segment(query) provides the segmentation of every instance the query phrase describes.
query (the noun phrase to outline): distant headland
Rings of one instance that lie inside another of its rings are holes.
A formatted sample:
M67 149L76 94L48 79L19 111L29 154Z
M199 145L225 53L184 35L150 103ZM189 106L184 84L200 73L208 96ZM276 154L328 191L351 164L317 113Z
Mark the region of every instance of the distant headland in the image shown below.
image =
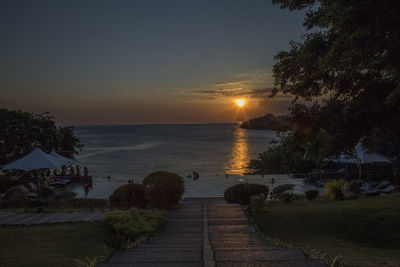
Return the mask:
M278 130L278 128L282 125L283 121L288 117L286 116L275 116L272 114L266 114L266 115L259 117L254 118L242 123L240 126L241 128L259 130Z

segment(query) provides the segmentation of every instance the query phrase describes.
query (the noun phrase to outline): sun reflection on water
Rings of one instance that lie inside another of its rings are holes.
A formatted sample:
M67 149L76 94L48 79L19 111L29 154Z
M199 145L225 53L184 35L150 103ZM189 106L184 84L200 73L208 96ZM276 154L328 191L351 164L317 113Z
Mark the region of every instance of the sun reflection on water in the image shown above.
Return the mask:
M232 151L229 162L226 164L225 169L226 173L236 175L242 175L246 172L249 161L250 160L248 148L248 132L243 129L238 129L235 133L233 142Z

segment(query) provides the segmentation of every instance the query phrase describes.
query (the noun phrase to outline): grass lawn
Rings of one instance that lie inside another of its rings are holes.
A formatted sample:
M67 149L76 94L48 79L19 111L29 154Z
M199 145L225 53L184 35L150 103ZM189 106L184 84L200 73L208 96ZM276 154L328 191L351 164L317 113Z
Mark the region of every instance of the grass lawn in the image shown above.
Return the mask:
M290 203L277 202L272 204L264 211L254 214L253 219L258 228L270 238L275 238L292 244L296 247L305 248L314 248L327 253L332 256L341 256L345 264L349 266L400 266L400 193L394 193L389 195L370 198L364 198L355 200L335 201L318 201L314 203L309 203L305 200L301 200Z
M91 258L102 255L105 250L105 242L104 244L105 231L100 223L78 223L74 224L58 224L31 226L4 226L0 227L0 266L78 266L74 259L79 259L83 260L87 257Z

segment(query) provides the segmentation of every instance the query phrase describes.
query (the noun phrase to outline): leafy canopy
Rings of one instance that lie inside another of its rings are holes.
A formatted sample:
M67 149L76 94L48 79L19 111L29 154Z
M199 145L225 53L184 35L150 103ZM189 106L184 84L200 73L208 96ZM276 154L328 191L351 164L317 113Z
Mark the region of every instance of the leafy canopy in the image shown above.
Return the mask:
M78 149L81 149L83 146L78 138L74 136L72 127L56 127L55 123L52 118L48 113L41 113L37 114L27 112L4 109L0 109L0 165L13 161L30 153L33 149L37 147L47 152L54 151L68 157L72 157L78 153Z
M291 108L291 116L299 126L294 131L294 135L303 140L305 150L309 155L338 153L343 150L350 151L361 137L365 137L372 146L384 138L390 147L399 147L400 141L400 26L400 6L397 0L272 0L274 4L289 10L306 10L304 24L307 30L302 42L291 42L289 51L282 51L275 56L276 62L273 68L275 87L272 96L280 93L293 95L294 99ZM393 156L398 156L400 152L389 148L389 153Z

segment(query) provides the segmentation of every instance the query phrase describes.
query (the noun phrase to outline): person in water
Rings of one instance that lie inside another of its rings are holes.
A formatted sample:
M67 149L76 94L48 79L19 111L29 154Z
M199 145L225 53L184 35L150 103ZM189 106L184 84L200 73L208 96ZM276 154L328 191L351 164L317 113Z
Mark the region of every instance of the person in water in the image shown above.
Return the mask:
M193 171L193 180L197 180L199 178L199 174L197 172Z
M87 177L88 177L89 172L87 167L85 165L84 167L84 171L83 169L84 173L84 176Z

